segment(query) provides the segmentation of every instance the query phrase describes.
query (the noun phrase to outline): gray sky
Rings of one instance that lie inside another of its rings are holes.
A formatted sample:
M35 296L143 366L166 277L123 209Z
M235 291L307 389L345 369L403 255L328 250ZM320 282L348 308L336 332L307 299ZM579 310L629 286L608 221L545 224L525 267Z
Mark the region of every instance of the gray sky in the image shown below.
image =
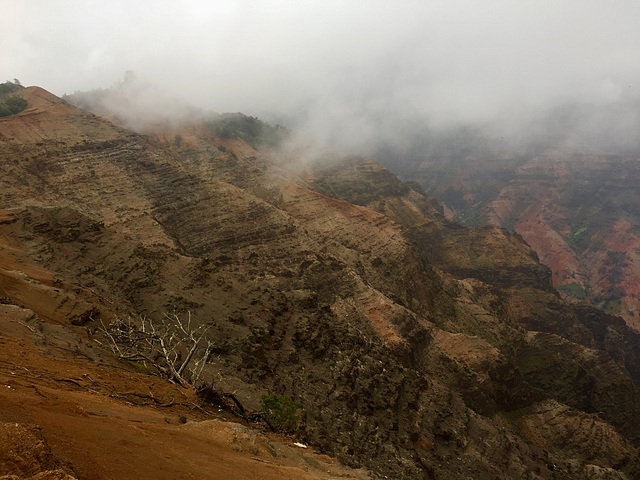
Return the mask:
M633 0L498 0L376 1L290 0L236 1L0 0L0 80L18 78L26 85L39 85L57 94L110 86L122 80L127 69L193 105L218 111L240 111L270 119L297 119L326 137L338 134L375 135L379 122L402 124L403 118L424 117L434 124L503 118L573 100L598 104L640 98L640 2Z

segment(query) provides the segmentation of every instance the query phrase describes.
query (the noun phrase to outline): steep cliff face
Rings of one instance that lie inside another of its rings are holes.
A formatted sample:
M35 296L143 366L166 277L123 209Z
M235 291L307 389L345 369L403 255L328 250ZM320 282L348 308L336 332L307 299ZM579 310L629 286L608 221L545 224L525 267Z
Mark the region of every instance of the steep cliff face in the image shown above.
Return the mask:
M637 476L640 421L640 340L618 319L595 310L563 304L551 286L551 273L520 238L496 227L467 229L446 219L436 203L368 158L330 156L301 166L283 154L255 149L238 139L220 139L202 123L164 129L157 140L128 131L32 88L24 92L32 107L15 118L0 120L0 151L7 173L1 180L2 296L50 322L81 324L90 329L119 315L159 317L166 312L189 313L195 323L213 322L208 334L215 346L204 376L220 390L233 391L250 408L257 408L261 392L289 394L302 404L297 435L343 462L394 478L623 478ZM37 301L29 287L51 301ZM568 440L568 431L582 432Z
M611 153L582 145L550 145L546 147L531 148L525 151L496 152L486 151L478 147L457 158L431 156L407 167L405 176L418 179L424 187L444 204L449 216L466 225L490 224L514 230L539 254L542 262L550 267L554 285L573 298L585 299L611 313L622 315L631 326L638 329L638 260L636 256L638 241L638 196L636 187L639 175L636 155Z

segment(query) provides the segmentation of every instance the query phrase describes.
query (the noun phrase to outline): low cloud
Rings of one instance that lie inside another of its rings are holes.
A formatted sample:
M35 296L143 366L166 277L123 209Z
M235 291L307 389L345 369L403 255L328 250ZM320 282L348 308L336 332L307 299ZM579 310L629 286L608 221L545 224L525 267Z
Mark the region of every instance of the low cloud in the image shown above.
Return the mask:
M397 141L412 129L438 129L462 124L489 125L497 133L526 128L556 109L570 104L593 107L636 105L640 95L640 31L637 27L640 8L639 2L582 0L518 2L504 0L474 1L291 1L118 1L4 1L1 29L5 38L0 42L1 70L7 79L17 77L25 84L36 84L59 94L115 86L129 69L175 98L200 108L218 111L240 111L299 129L303 133L346 148L361 148L372 142ZM621 129L637 127L633 112L624 112ZM598 119L582 123L597 125Z

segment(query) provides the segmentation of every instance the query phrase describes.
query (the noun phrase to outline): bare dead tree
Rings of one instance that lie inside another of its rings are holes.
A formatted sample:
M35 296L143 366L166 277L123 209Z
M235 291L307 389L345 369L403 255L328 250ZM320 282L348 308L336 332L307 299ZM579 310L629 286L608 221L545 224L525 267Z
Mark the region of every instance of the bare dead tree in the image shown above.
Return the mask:
M215 343L205 337L212 325L206 324L196 327L192 325L191 313L188 312L187 319L183 320L176 314L170 315L166 314L159 320L142 317L137 321L116 318L108 327L102 324L97 333L103 337L108 347L122 359L140 362L148 367L152 366L169 379L185 387L194 385L200 377Z
M234 393L221 392L211 383L201 382L202 373L215 344L205 336L213 325L207 324L193 327L190 312L185 320L174 314L170 315L166 314L159 320L142 317L138 320L116 318L107 327L103 322L96 332L94 339L103 345L107 346L119 357L125 360L139 362L148 367L152 367L170 380L184 387L195 387L197 395L204 401L225 409L248 422L264 422L274 433L278 429L266 412L248 412ZM134 392L114 394L118 398L145 395ZM171 400L167 405L174 404Z

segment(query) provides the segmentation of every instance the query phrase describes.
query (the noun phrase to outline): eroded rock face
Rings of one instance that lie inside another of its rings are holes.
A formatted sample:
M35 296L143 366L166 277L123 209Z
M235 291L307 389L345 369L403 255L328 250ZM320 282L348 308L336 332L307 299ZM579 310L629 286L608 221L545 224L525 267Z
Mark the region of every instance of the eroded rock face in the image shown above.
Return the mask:
M586 460L587 464L581 467L586 470L588 465L597 465L604 469L615 469L631 461L629 454L634 451L632 445L613 428L596 414L586 414L554 401L545 401L528 408L526 413L519 420L520 428L524 431L528 438L552 452L554 457L571 464L576 468L576 459Z
M564 145L551 143L499 152L489 150L483 145L477 145L458 158L448 158L442 155L427 156L422 163L407 165L404 176L421 181L423 187L445 204L449 217L468 225L497 225L516 231L539 254L542 262L550 267L553 281L570 298L585 299L611 313L621 315L633 328L640 328L638 313L639 306L638 237L638 195L636 187L640 176L636 153L612 153L580 144Z
M201 124L186 147L169 146L125 130L66 104L44 102L12 123L0 119L2 161L10 172L0 180L3 207L0 229L4 259L11 257L55 272L55 278L42 280L44 293L67 292L80 306L72 311L88 329L112 314L160 316L167 312L190 313L195 323L213 322L209 335L216 347L206 373L219 389L235 392L249 408L257 408L261 392L293 395L302 405L298 436L348 464L365 467L391 478L583 478L587 476L637 472L640 366L638 337L613 316L563 303L551 286L551 273L519 237L494 227L469 230L447 220L434 202L371 160L351 157L293 168L276 155L257 151L238 140L227 141L224 148ZM609 454L582 454L577 440L562 450L572 417L574 411L581 427L598 414L597 430L617 439ZM557 409L558 428L543 428L540 421L548 404ZM0 296L36 311L27 296L16 299L16 290L5 287Z

